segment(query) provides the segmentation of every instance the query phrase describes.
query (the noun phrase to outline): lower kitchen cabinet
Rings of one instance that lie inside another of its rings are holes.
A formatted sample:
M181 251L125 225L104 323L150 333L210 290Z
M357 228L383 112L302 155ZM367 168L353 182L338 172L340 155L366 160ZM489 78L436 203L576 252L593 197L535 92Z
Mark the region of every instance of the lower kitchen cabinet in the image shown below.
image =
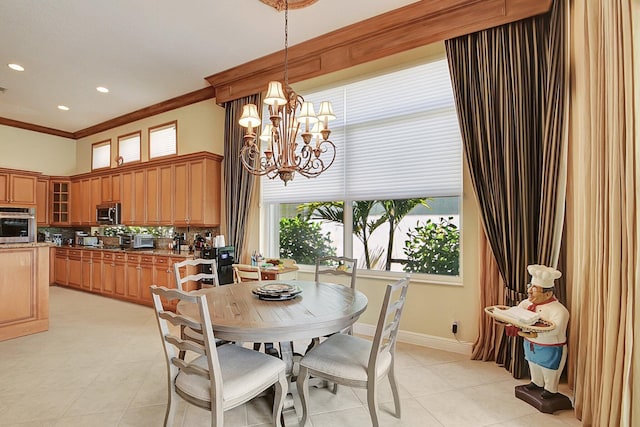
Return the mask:
M101 283L102 287L101 293L108 296L113 294L115 287L114 283L115 277L115 267L114 258L115 254L112 252L104 252L102 255L102 274L103 274Z
M143 255L140 260L140 283L139 281L140 289L140 301L146 304L152 305L152 299L150 291L150 286L155 284L154 279L154 261L155 256Z
M81 250L75 249L68 249L68 285L72 287L81 288L82 286L82 269Z
M114 256L114 295L124 297L125 295L126 282L127 264L127 257L125 253L116 253Z
M90 251L92 264L91 277L91 291L98 293L102 293L103 286L102 282L104 273L103 272L103 265L102 261L103 255L102 251L94 250Z
M126 272L126 297L131 299L135 299L139 298L140 292L140 272L141 268L140 265L141 255L127 255Z
M184 257L132 253L107 250L89 249L80 250L57 246L55 250L53 275L57 285L69 286L103 295L149 306L154 305L149 286L155 285L170 288L176 287L173 269L173 263L184 260Z
M81 263L82 267L81 282L81 289L89 291L92 289L92 266L93 268L92 261L91 252L87 250L82 251Z
M64 286L68 286L68 248L58 247L55 249L54 268L54 273L55 283Z

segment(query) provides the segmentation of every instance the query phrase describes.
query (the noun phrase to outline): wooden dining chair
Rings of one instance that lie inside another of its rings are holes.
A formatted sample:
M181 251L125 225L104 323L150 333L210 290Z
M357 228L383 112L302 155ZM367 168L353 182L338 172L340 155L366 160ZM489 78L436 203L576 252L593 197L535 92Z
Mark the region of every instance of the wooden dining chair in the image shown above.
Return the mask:
M232 266L234 270L234 283L251 282L262 282L262 273L260 267L247 264L233 264ZM264 344L264 353L274 356L279 357L279 353L274 343L266 342ZM253 345L254 350L258 351L261 347L263 343L255 342Z
M315 281L321 281L322 278L329 278L329 282L344 284L349 286L355 290L356 288L356 280L357 260L353 258L330 256L316 258L315 275Z
M220 286L217 269L217 264L215 259L205 259L199 258L197 259L188 259L174 264L174 271L176 286L178 290L189 291L203 287Z
M272 412L272 425L281 426L281 416L288 385L286 375L286 365L282 360L236 345L226 345L217 348L205 295L200 295L153 285L151 289L157 322L162 340L167 365L168 401L164 424L172 426L180 400L207 410L211 411L211 426L222 427L224 423L224 411L234 408L250 400L273 387L275 388ZM169 301L176 300L198 305L200 319L195 319L171 312L163 307L162 300ZM184 327L203 331L204 343L201 345L174 335L175 327ZM199 356L188 362L177 357L177 353L183 351L193 351Z
M250 281L262 281L261 270L259 266L255 266L247 264L233 264L232 266L234 270L234 283L238 283Z
M216 259L200 259L189 259L173 264L176 288L181 291L192 291L203 287L220 286L217 271ZM187 327L183 327L181 333L181 337L203 345L203 338L202 331L197 330ZM226 343L226 341L216 339L216 345L221 345ZM184 360L185 354L182 350L178 356ZM210 269L210 272L202 270Z
M377 390L378 382L386 376L390 383L395 405L395 417L400 418L401 413L398 389L394 369L396 340L410 278L406 277L392 284L388 284L386 290L374 336L373 341L347 334L334 334L307 353L299 363L300 367L296 382L303 409L300 426L306 425L309 411L309 380L310 376L324 379L337 384L367 389L367 399L371 420L374 427L379 427L378 413Z

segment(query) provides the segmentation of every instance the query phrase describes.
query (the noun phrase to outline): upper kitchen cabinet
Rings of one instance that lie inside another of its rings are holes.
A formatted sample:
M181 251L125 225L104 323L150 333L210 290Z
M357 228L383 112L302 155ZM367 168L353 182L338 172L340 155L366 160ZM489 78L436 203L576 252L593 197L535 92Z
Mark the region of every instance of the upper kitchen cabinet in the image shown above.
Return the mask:
M36 200L37 204L36 211L36 218L38 226L45 226L49 225L50 221L49 210L49 178L38 178L36 186Z
M146 171L143 167L138 169L124 172L120 175L122 185L121 216L122 223L128 225L146 225Z
M173 219L172 215L173 209L174 179L174 168L171 164L147 168L146 173L147 192L146 190L147 225L173 225Z
M71 221L70 211L71 209L71 200L70 196L71 190L71 182L68 180L64 180L55 178L51 178L49 185L50 189L50 198L51 202L50 206L51 212L51 225L69 225Z
M220 222L221 163L221 158L215 155L211 155L174 164L175 181L174 204L174 225L190 225L217 226Z
M7 169L0 169L0 204L7 206L23 206L36 207L37 179L39 174Z

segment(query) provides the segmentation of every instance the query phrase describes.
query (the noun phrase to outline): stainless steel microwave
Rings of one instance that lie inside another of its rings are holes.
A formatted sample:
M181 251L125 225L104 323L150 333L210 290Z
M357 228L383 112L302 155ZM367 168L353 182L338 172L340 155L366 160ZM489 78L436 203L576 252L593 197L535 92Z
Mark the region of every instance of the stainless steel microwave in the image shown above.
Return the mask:
M96 219L97 223L107 225L117 225L121 224L121 203L112 203L108 204L96 205Z
M36 230L36 225L35 208L0 207L0 243L26 243L35 242Z

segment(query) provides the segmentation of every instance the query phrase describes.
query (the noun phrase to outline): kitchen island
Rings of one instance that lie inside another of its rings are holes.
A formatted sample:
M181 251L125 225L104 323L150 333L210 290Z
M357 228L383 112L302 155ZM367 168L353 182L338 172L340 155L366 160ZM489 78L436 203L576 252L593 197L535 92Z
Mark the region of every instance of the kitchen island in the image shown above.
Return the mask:
M49 255L51 243L16 243L0 245L0 341L45 331L49 329Z

